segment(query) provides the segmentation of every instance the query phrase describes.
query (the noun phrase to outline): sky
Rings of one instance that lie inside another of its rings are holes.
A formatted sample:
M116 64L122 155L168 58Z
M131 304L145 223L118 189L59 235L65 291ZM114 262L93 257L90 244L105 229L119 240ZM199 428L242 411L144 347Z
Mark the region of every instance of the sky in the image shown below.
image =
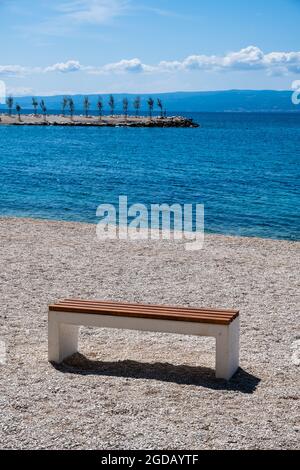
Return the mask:
M81 93L137 93L239 89L290 89L294 80L300 80L300 0L84 0L0 0L0 79L6 84L7 92L16 95L47 95Z

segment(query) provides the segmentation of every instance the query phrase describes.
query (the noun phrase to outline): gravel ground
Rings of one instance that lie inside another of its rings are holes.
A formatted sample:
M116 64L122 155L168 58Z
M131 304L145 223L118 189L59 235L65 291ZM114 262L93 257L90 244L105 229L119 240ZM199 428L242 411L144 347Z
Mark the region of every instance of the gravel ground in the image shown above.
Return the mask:
M299 243L212 235L206 236L204 249L197 252L187 252L182 242L159 241L139 242L98 242L95 236L95 226L86 224L2 218L0 222L1 250L1 277L0 346L5 344L7 349L6 363L0 366L0 444L2 448L29 449L163 449L299 449L299 376L300 336L297 327L297 277L299 270ZM74 297L227 308L239 308L241 312L241 369L229 383L214 378L214 345L212 339L103 329L83 329L80 338L80 353L57 369L47 362L47 304L64 297Z

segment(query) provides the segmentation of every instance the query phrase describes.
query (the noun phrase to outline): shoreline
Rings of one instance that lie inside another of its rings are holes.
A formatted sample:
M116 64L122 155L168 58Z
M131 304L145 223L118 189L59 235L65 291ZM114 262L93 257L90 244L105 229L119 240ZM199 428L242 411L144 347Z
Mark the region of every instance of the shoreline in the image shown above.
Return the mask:
M74 220L68 220L52 218L48 218L28 216L0 215L0 221L11 220L30 221L34 223L42 222L55 224L56 223L69 224L73 224L86 225L87 227L96 226L98 222L93 222ZM257 241L263 241L278 242L294 244L300 243L300 240L296 239L280 238L266 237L243 235L238 235L222 232L216 232L204 231L204 237L222 237L230 239L243 239ZM163 233L161 229L153 229L152 230L159 233L161 238ZM141 231L147 230L149 232L151 229L141 229ZM151 240L150 236L148 241L155 241L155 239ZM174 230L171 229L171 234L174 234ZM184 242L184 238L178 242ZM117 225L117 231L120 225ZM194 232L185 232L188 233L196 233ZM171 242L173 239L171 236Z
M3 113L0 117L0 125L29 126L59 126L82 127L131 127L156 128L196 128L200 126L193 119L180 116L160 117L155 116L151 118L146 116L134 117L136 116L130 116L126 117L122 115L108 116L106 115L101 117L95 116L90 116L86 117L79 115L72 116L74 117L51 114L45 116L30 114L21 114L20 118L15 114L11 116Z

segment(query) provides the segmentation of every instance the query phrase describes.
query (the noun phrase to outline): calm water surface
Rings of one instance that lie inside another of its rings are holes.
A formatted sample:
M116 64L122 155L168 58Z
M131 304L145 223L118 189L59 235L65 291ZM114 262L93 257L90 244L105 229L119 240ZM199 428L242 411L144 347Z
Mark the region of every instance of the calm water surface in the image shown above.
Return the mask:
M208 232L300 240L299 202L300 114L202 114L190 115L203 125L197 129L162 129L35 127L0 126L0 215L92 222L97 222L96 209L101 202L117 204L119 195L127 195L129 204L137 202L149 205L153 203L205 203L205 225Z

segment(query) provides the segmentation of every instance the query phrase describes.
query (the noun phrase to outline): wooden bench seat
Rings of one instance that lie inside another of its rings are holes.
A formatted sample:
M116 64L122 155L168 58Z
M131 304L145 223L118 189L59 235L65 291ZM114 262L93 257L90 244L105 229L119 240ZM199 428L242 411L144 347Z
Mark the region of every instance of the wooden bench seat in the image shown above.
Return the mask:
M238 316L239 312L235 310L223 310L196 308L173 307L158 305L119 303L107 301L92 301L67 299L49 306L50 311L72 312L94 314L119 316L143 318L162 319L178 321L206 323L229 325Z
M222 378L229 379L238 368L239 342L239 312L235 310L229 310L205 308L188 308L159 305L136 304L105 301L70 299L65 299L49 306L49 361L56 362L61 362L70 355L78 351L78 326L98 326L102 327L185 334L203 336L211 336L216 338L216 376Z

